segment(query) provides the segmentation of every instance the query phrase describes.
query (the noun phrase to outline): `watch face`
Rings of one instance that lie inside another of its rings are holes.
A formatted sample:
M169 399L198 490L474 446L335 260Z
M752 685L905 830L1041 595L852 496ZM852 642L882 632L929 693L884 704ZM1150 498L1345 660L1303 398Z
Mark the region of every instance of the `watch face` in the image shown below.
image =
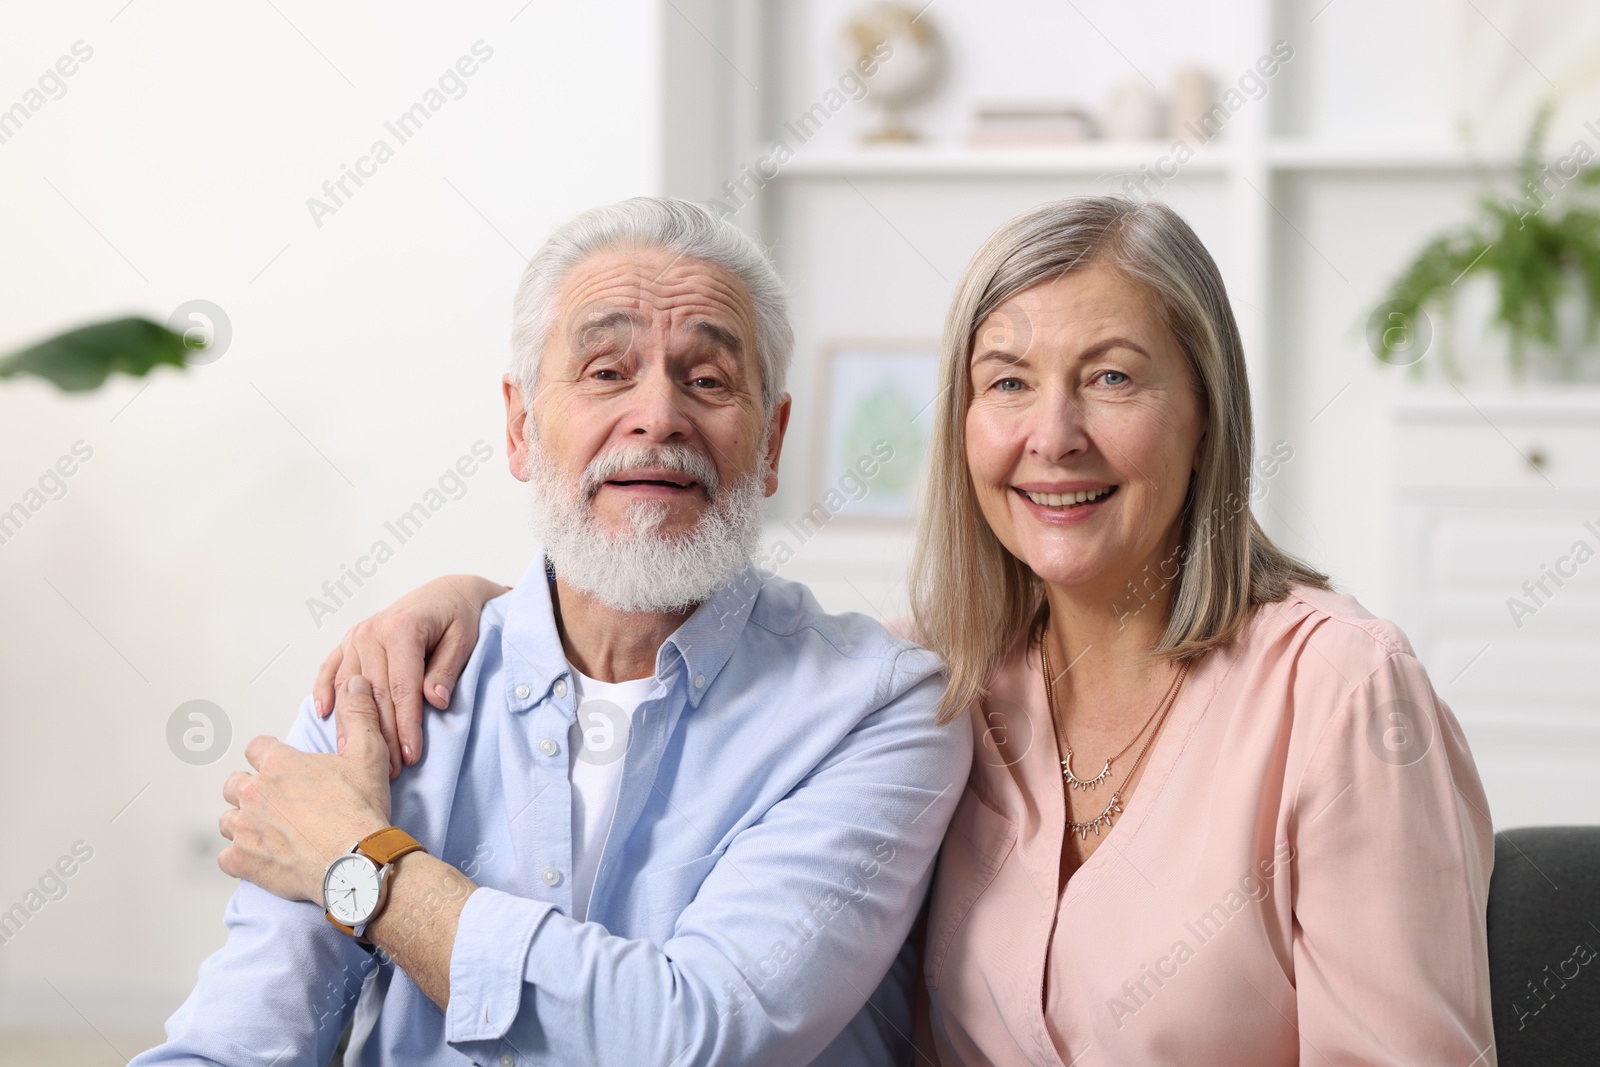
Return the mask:
M327 911L340 922L352 928L369 920L379 905L380 883L377 869L370 859L360 854L352 853L341 856L331 864L324 878L324 901Z

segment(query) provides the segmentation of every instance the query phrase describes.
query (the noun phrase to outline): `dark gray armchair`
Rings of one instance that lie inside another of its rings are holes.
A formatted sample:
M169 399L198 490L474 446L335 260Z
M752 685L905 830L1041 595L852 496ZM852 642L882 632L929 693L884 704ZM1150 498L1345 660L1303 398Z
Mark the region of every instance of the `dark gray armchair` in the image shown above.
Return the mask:
M1488 903L1488 944L1495 1034L1500 1067L1593 1067L1600 1062L1600 826L1514 828L1496 835L1495 863Z

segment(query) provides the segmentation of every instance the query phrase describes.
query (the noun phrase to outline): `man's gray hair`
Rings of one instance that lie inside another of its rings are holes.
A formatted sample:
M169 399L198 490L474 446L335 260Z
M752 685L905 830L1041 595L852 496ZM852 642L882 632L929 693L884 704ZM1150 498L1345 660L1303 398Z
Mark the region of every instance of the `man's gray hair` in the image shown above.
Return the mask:
M756 327L755 345L760 362L763 402L769 416L782 393L794 344L785 288L769 258L755 239L701 205L677 198L639 197L588 210L556 229L530 260L521 278L513 306L511 376L531 401L543 351L554 327L561 290L573 270L594 255L608 251L658 249L677 257L712 263L739 279L750 293Z

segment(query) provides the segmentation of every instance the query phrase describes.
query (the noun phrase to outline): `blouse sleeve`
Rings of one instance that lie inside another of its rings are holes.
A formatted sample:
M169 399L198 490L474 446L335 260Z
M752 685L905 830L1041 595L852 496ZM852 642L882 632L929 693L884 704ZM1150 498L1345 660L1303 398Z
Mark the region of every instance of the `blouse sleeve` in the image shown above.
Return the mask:
M1364 679L1348 678L1353 685L1316 742L1295 806L1292 824L1294 936L1293 948L1301 1063L1460 1067L1495 1064L1486 939L1486 907L1494 844L1486 797L1458 722L1434 690L1414 654L1393 652Z

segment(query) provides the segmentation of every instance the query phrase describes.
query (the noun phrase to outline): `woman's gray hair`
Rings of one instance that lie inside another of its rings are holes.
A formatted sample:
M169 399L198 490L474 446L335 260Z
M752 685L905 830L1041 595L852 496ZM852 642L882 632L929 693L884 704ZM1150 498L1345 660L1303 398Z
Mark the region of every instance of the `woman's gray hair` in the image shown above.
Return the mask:
M1042 580L1002 544L981 513L968 467L965 423L972 396L970 361L978 328L1018 293L1094 265L1108 266L1145 289L1190 364L1205 430L1196 471L1181 518L1181 548L1176 557L1138 575L1126 585L1126 604L1107 606L1121 618L1168 593L1164 634L1148 652L1157 659L1189 660L1230 642L1258 606L1284 599L1294 585L1327 588L1327 578L1273 544L1249 510L1254 452L1250 394L1243 347L1219 269L1195 233L1177 213L1159 201L1141 204L1121 197L1086 196L1046 203L1006 221L975 254L956 285L941 345L940 388L926 492L909 582L911 603L922 642L945 659L948 685L939 718L947 722L985 695L997 669L1025 643L1039 639L1045 618Z
M659 249L678 257L712 263L740 280L750 294L756 327L755 345L760 363L763 402L769 416L782 394L794 343L784 284L765 252L753 238L700 204L676 198L640 197L590 209L557 228L532 257L522 275L514 301L511 375L526 397L531 398L538 376L541 356L555 324L561 290L573 270L596 254L614 250Z

